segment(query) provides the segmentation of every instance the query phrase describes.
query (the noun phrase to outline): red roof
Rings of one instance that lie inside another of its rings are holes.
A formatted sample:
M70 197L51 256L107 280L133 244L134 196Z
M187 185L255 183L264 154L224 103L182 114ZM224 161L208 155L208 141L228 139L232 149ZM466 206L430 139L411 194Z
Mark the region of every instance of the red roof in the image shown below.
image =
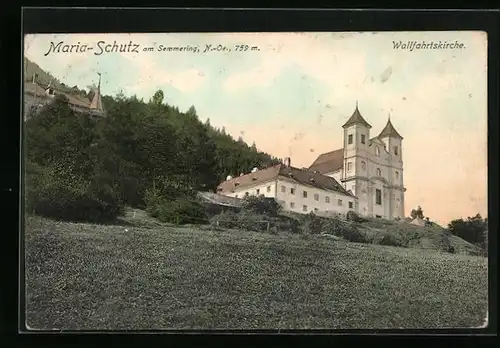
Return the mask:
M257 184L267 182L282 177L296 182L303 185L313 187L324 190L335 191L341 194L349 196L354 196L345 190L335 179L307 169L300 169L282 164L278 164L267 168L222 182L218 187L218 191L225 192L233 192L237 188L249 187Z
M322 174L334 172L342 168L343 166L344 153L344 149L342 148L330 152L324 153L318 156L318 157L312 164L308 169L312 171L317 171Z

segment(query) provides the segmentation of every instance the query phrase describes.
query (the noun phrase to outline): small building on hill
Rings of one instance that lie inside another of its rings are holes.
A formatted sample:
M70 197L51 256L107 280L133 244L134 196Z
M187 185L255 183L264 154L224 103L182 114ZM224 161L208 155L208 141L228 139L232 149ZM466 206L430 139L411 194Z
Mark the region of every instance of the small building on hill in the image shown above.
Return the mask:
M88 114L92 116L101 117L105 116L105 112L103 108L100 87L101 80L99 75L99 82L92 100L78 93L73 93L71 91L63 91L57 88L50 83L44 86L36 80L36 75L34 75L31 81L24 83L24 89L23 93L24 101L24 118L26 119L30 111L39 109L53 100L58 95L64 95L68 101L69 106L75 111Z
M290 157L283 163L262 169L255 168L249 173L234 177L230 176L217 187L217 194L235 198L244 198L250 195L263 196L275 199L280 205L283 211L287 211L305 214L312 212L322 215L347 214L348 211L357 211L357 199L351 192L344 189L334 178L306 169L295 168L290 165Z
M410 224L422 227L424 227L426 226L426 222L425 220L420 218L421 217L418 217L414 219L410 222Z

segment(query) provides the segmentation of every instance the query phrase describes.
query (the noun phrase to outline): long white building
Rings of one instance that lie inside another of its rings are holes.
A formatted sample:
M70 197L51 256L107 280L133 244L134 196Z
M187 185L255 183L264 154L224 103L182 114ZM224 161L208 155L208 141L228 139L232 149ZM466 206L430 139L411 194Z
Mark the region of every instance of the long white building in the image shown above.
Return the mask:
M251 195L263 195L274 199L282 206L283 210L306 214L312 212L326 216L337 214L346 214L349 210L357 211L356 197L345 189L333 178L305 169L294 168L290 164L290 159L286 159L285 163L258 170L254 169L251 173L243 174L237 177L229 177L218 186L217 193L231 197L240 198Z

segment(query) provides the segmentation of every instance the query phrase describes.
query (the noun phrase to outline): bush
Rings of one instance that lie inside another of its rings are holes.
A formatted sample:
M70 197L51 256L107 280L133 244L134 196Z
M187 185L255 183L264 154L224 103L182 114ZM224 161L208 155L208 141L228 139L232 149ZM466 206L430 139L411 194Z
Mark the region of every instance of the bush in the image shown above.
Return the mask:
M304 234L318 234L322 232L322 219L314 214L314 212L311 212L311 213L305 216L302 227L302 230Z
M186 197L182 198L178 198L174 200L160 200L157 206L149 208L157 213L157 218L162 222L176 223L180 225L187 224L204 224L208 222L205 210L205 208L200 204L191 198Z
M276 216L280 210L280 206L275 200L271 198L267 198L262 195L258 196L249 196L244 199L242 207L243 211L266 215L271 216Z
M346 215L347 220L354 222L362 222L363 220L356 212L352 211L348 211L348 213Z
M374 242L376 244L388 246L402 247L406 247L407 246L405 242L396 236L392 234L388 233L383 233L379 235L378 235Z
M36 177L32 176L27 181L29 182L26 188L26 210L35 214L59 220L82 222L110 222L123 213L123 209L117 197L110 187L101 187L76 175L61 170L55 166L40 169Z
M337 218L330 219L325 219L322 227L322 231L326 233L332 234L342 238L348 241L358 243L366 243L368 242L365 234L358 230L358 228L352 223L348 223L344 222Z

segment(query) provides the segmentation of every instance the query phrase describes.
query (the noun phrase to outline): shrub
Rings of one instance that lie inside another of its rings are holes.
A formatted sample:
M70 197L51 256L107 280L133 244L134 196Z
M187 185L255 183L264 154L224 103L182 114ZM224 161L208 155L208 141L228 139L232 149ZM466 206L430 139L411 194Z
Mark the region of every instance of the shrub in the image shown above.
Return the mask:
M348 211L348 213L346 215L347 220L354 222L362 222L363 220L356 212L352 211Z
M232 211L227 211L219 214L215 215L210 218L210 224L212 225L230 229L238 227L238 218L237 213L236 213Z
M315 215L314 212L309 213L311 214L306 215L303 222L302 229L303 233L308 234L318 234L322 232L322 222L321 218Z
M333 234L340 237L348 241L358 243L366 243L368 242L365 234L358 230L358 228L352 223L348 223L344 222L337 218L330 219L325 219L322 227L322 231L328 233Z
M204 224L208 222L204 207L194 200L188 197L181 198L178 198L174 200L160 200L160 203L156 206L155 211L157 214L157 218L162 222L176 223L180 225L187 224Z
M375 244L390 246L401 247L407 247L406 243L401 239L394 235L389 233L383 233L379 235L378 235L376 239L374 240Z
M39 215L59 220L85 222L108 222L114 220L118 216L123 213L123 209L118 198L114 193L111 188L103 186L99 186L67 171L62 170L56 166L51 166L40 170L36 177L31 177L26 188L26 197L27 211Z
M262 195L258 196L249 196L245 198L243 202L242 209L244 211L271 216L276 216L280 210L280 206L275 200L271 198L267 198Z

